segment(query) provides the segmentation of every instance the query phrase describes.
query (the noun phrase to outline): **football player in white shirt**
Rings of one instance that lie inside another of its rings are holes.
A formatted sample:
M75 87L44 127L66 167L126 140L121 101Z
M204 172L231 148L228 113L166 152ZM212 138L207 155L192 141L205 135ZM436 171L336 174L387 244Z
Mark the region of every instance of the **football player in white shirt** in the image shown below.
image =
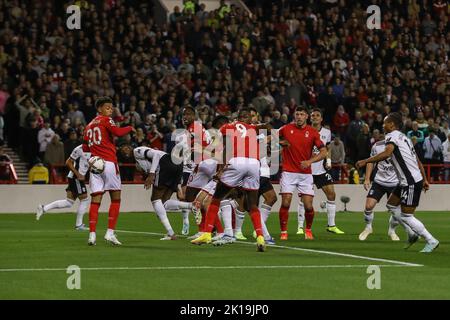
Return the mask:
M327 198L326 205L328 224L326 230L331 233L338 234L344 234L344 232L337 227L335 222L336 212L336 206L335 201L336 195L334 187L334 181L329 171L331 168L331 158L330 151L328 147L331 142L331 131L321 125L323 120L321 109L314 108L311 113L311 121L312 125L319 133L321 139L325 146L327 146L328 152L326 159L323 161L316 162L311 165L314 183L318 189L322 189ZM305 210L302 202L300 201L298 205L298 228L297 235L303 235L304 233L303 226L305 218ZM318 154L319 150L314 146L314 154Z
M364 188L369 191L367 195L364 214L364 219L366 223L366 226L359 236L359 240L364 241L373 231L372 224L374 216L373 210L376 205L385 194L389 199L389 197L395 189L399 183L398 179L393 166L388 160L384 160L375 164L371 163L367 164L364 184ZM394 241L400 240L398 236L395 232L395 228L399 225L397 221L393 216L390 216L389 223L388 236ZM373 157L385 150L385 141L382 140L375 143L372 148L370 156ZM373 182L371 187L371 179L373 175Z
M404 226L408 233L408 240L405 249L409 248L412 245L421 237L425 238L426 244L421 252L430 253L439 246L439 241L432 236L425 227L423 223L414 216L414 212L419 204L421 192L429 189L429 185L423 167L415 153L412 143L403 133L399 131L403 123L401 113L391 113L385 117L383 126L386 134L385 140L386 144L385 150L376 156L356 162L357 169L363 167L368 163L374 163L389 159L393 166L399 180L399 184L388 199L387 207L396 220Z
M167 210L176 210L187 209L191 210L193 204L173 199L170 199L173 193L177 191L178 185L181 181L183 172L182 160L179 164L175 164L171 156L165 152L146 147L139 147L134 149L133 153L137 164L137 168L145 172L148 176L145 181L144 185L145 189L149 189L153 185L151 200L155 211L157 215L167 232L167 235L159 240L175 240L176 236L167 217Z
M85 181L85 176L89 169L88 161L91 155L91 154L82 150L82 144L74 148L74 149L69 157L66 161L66 166L71 170L67 176L68 180L68 185L66 189L66 199L55 201L46 205L39 204L36 214L36 218L38 221L43 214L53 209L71 208L76 200L79 199L80 203L77 212L75 227L76 230L88 230L90 229L83 224L83 217L87 210L89 205L89 201Z

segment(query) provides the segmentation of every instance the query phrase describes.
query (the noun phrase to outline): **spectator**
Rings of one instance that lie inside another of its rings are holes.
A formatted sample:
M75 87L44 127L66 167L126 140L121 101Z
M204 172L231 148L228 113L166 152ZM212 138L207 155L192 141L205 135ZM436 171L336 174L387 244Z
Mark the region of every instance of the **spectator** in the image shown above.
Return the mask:
M331 161L333 166L331 172L332 176L335 181L339 181L340 179L340 173L342 169L336 166L343 165L344 165L345 161L345 150L344 145L339 136L337 135L336 135L333 140L330 144L329 147L329 151L331 155Z
M358 158L358 153L360 154L366 154L366 148L364 143L362 143L363 149L360 153L359 152L357 144L357 137L362 134L362 128L364 124L362 120L362 115L360 111L355 112L355 119L351 121L348 127L346 139L346 146L350 152L349 156L352 162L355 162L360 159L365 159L363 158ZM360 136L361 140L366 137Z
M55 134L52 138L51 143L49 143L46 149L44 159L44 163L48 166L60 165L64 165L65 162L64 145L60 140L59 136Z
M159 150L163 150L163 140L164 136L158 130L156 125L153 125L147 134L147 139L149 142L149 146L150 148Z
M5 153L4 152L3 147L4 149L4 141L0 139L0 181L9 181L11 177L10 165L12 162L10 157Z
M414 149L417 156L422 163L424 163L424 156L423 145L422 143L418 143L418 139L416 136L412 136L411 139L411 140L413 144Z
M50 122L46 121L43 128L39 130L38 136L39 148L39 155L41 159L44 156L46 149L48 145L52 140L53 136L54 138L55 133L50 127Z
M417 138L417 142L419 143L423 143L424 139L424 135L423 131L419 130L418 122L414 121L412 123L412 130L408 131L407 133L407 137L411 139L413 135L414 136Z
M447 137L446 141L444 142L442 146L443 154L443 162L445 166L444 173L444 177L445 183L449 183L450 173L450 134L448 134Z
M39 152L38 133L40 129L37 126L37 120L31 120L26 128L24 128L23 139L23 154L26 161L31 164L38 156Z
M370 156L371 147L370 136L369 127L367 124L363 124L361 128L361 132L357 135L356 142L357 156L356 160L360 160L369 158Z
M442 143L440 139L436 136L433 130L429 131L429 136L425 138L423 145L424 155L424 160L425 164L429 164L433 165L438 164L442 164L443 162ZM439 168L432 167L431 172L432 177L436 182L440 179L438 177L439 173Z
M74 149L79 145L81 144L80 140L78 139L78 135L76 131L77 130L71 129L69 135L69 139L67 139L64 143L64 155L65 159L68 159L73 150Z
M277 110L273 112L273 117L270 122L273 128L274 129L278 129L282 127L285 123L281 120L281 113Z
M345 138L346 133L349 125L350 123L350 118L348 113L346 113L344 107L340 104L334 116L333 121L332 131L339 135L341 139L342 138Z
M5 124L4 121L3 116L0 112L0 141L3 141L4 139L4 128Z
M135 163L133 155L133 147L127 143L123 144L119 147L117 156L119 165L123 165L125 164L127 166L122 166L120 172L122 182L123 181L134 181L134 176L135 168L134 164L133 166L130 165Z

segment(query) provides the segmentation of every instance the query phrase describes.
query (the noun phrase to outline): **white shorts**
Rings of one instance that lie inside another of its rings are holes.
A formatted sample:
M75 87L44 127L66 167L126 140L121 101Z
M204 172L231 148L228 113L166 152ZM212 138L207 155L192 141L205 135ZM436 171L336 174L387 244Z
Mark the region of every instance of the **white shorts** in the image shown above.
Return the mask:
M119 171L118 166L114 163L109 161L105 161L105 167L104 171L100 174L96 174L90 173L89 185L91 190L91 194L102 192L109 191L121 190L121 180Z
M200 162L197 168L191 174L188 181L187 186L192 188L201 189L206 186L213 177L216 172L217 166L217 161L212 159L208 159Z
M213 180L209 181L201 190L207 193L212 196L214 195L216 189L217 183L217 181Z
M260 164L259 160L252 158L237 157L229 160L228 164L225 168L222 176L220 179L222 183L229 187L241 187L245 190L258 190L260 185Z
M313 182L313 178L312 174L307 174L287 172L282 172L280 183L281 189L280 193L292 194L296 192L300 195L307 195L314 196Z

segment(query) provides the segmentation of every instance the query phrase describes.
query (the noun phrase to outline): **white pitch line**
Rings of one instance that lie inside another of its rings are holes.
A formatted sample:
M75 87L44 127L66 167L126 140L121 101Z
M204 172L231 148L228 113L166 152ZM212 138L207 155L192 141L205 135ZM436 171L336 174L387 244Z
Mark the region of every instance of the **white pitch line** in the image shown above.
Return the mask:
M425 265L393 260L385 259L362 256L335 252L320 250L300 248L301 247L295 247L275 245L267 245L270 247L299 251L331 255L345 257L364 260L382 262L386 263L390 263L398 265L414 267L422 267ZM149 232L135 231L119 230L115 230L118 232L128 233L145 234L151 235L164 236L165 234ZM254 243L242 241L235 241L238 243L249 245L254 245ZM180 237L185 237L183 236L177 236Z
M90 267L80 268L81 271L103 271L108 270L112 271L133 270L188 270L211 269L304 269L327 268L366 268L372 265L282 265L276 266L273 266L171 266L141 267ZM0 269L0 272L29 272L52 271L67 271L67 268L12 268L10 269ZM397 265L376 265L379 267L411 267L413 266Z

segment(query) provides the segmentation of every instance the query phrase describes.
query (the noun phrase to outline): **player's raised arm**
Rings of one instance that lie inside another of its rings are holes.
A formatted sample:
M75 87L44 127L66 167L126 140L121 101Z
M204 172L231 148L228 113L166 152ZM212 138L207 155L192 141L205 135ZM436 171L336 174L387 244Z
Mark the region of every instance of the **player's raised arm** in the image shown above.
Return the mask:
M110 118L108 122L105 122L105 128L109 131L114 135L120 137L125 135L133 131L134 132L136 132L135 128L131 126L127 126L122 128L117 126L114 122L113 119Z
M360 168L365 166L369 163L374 163L385 160L391 157L395 148L393 143L391 143L387 142L386 145L385 150L375 156L371 157L370 158L358 161L355 166L359 169Z

